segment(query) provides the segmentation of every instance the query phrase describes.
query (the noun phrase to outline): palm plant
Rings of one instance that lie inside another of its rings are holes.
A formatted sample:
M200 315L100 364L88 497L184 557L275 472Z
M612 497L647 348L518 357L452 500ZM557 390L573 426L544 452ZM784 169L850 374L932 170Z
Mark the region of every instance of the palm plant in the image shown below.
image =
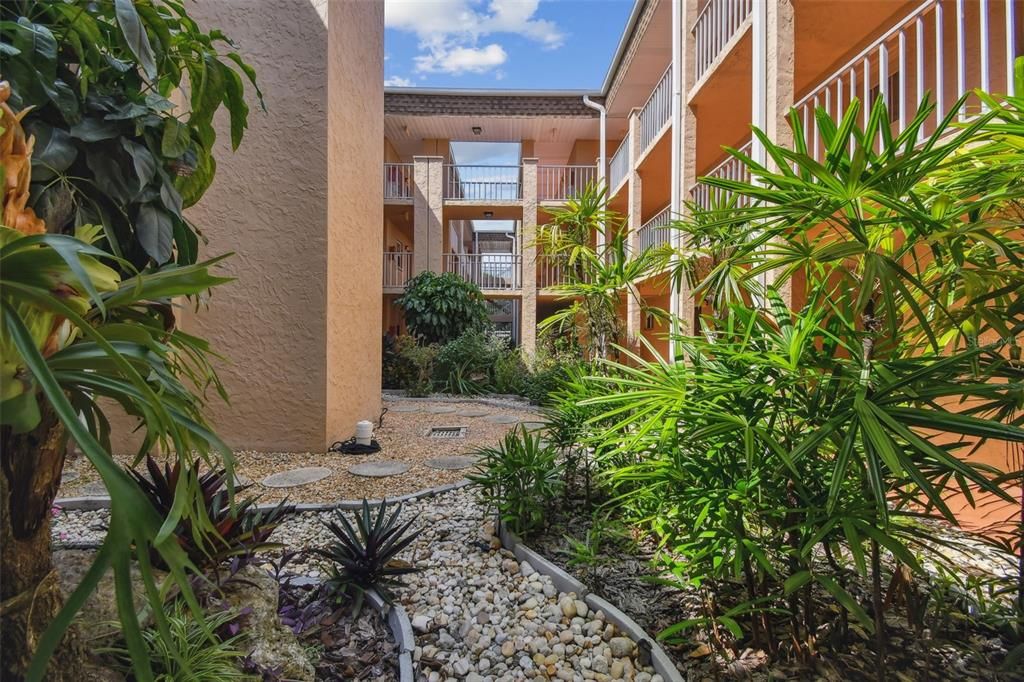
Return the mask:
M613 423L602 439L612 450L650 453L634 464L613 466L608 473L640 518L647 519L662 539L671 569L692 585L737 581L746 592L746 603L725 611L709 600L705 620L723 646L730 644L719 624L738 638L737 615L748 617L755 642L774 648L774 615L784 609L799 656L812 655L818 615L810 591L814 585L828 593L876 639L880 678L885 676L883 556L920 574L919 553L941 562L940 544L916 523L923 516L957 523L946 498L955 492L971 502L978 490L1007 501L1000 472L965 460L961 454L990 440L1024 442L1019 413L1024 398L1018 341L1024 288L1020 235L1012 217L1023 196L1019 100L988 100L989 112L963 124L954 123L957 108L927 136L923 127L933 108L925 101L903 134L891 136L884 102L877 102L862 130L856 101L838 123L816 114L826 153L821 163L803 146L799 118L793 115L795 149L783 148L754 130L772 163L771 169L734 150L729 152L751 169L751 182L711 178L705 182L739 200L679 223L696 250L683 255L677 277L693 276L697 259L707 268L694 291L716 302L716 315L704 319L707 336L678 339L687 363L649 362L629 353L630 362L590 381L606 388L586 403L603 406ZM848 586L844 560L871 583L869 607ZM795 281L807 292L792 311L777 290ZM770 272L775 277L766 289L755 281Z

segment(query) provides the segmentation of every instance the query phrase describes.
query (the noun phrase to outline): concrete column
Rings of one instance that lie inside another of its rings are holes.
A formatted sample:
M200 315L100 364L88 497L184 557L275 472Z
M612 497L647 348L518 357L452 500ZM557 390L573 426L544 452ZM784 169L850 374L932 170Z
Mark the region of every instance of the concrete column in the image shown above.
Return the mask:
M414 198L413 235L414 239L413 274L429 271L438 273L442 271L443 235L444 158L439 156L413 156L415 185Z
M537 198L537 170L538 158L523 158L522 163L522 181L523 213L521 225L522 265L520 332L521 348L524 358L531 359L536 355L537 335L537 287L536 264L536 246L538 203Z
M634 109L629 113L630 146L628 151L629 157L629 173L627 177L627 197L628 205L627 212L629 235L629 251L634 254L639 254L639 229L642 224L642 179L636 167L642 152L640 138L640 109ZM626 343L631 346L638 346L637 340L642 333L641 308L634 295L629 295L627 299L627 311L626 320L627 334Z
M682 122L680 154L682 166L680 176L681 187L680 192L683 201L691 199L689 192L696 182L697 175L696 162L696 146L698 127L698 118L695 111L688 105L688 94L695 84L695 74L692 66L695 62L695 38L686 28L694 25L699 14L699 1L690 0L684 4L682 56L682 87L683 97ZM678 333L685 336L694 334L695 301L688 283L684 280L680 284L675 310L673 312L679 319ZM682 251L688 248L689 244L679 241L679 247Z
M795 62L795 11L791 0L776 0L769 3L767 8L766 65L766 88L767 112L765 131L770 139L777 144L791 147L793 140L792 132L787 119L791 107L795 100L794 80ZM793 294L791 280L779 285L779 293L788 306L793 306ZM770 281L777 279L773 273L769 273ZM768 159L768 165L771 169L775 165Z

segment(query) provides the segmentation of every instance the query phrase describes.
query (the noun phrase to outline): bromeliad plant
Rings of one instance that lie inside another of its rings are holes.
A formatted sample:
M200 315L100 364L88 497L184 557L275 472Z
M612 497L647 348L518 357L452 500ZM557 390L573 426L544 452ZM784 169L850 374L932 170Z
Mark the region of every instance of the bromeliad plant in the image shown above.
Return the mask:
M705 182L744 200L678 225L693 247L680 260L680 278L700 271L694 294L713 302L716 314L702 319L702 333L677 340L684 362L645 361L636 354L613 372L587 380L599 394L585 403L602 407L613 424L599 440L607 470L628 510L658 534L668 568L684 583L707 597L702 614L662 633L673 638L688 627L705 627L713 643L732 649L749 635L754 645L807 660L816 653L818 625L831 615L817 606L823 593L843 608L834 636L840 641L855 627L875 634L879 679L885 679L886 615L900 591L883 587L924 579L921 557L942 563L941 541L918 523L922 517L958 523L947 499L953 493L972 503L979 493L1008 501L998 470L966 460L965 455L988 441L1023 442L1024 375L1018 342L1024 319L1024 251L1017 218L1024 195L1022 99L997 100L982 93L989 110L965 123L955 124L957 105L929 136L921 132L934 109L926 100L904 132L893 138L884 102L876 102L863 129L856 100L838 123L819 110L817 118L826 154L820 163L804 146L800 118L792 117L796 147L788 150L754 130L772 162L771 169L732 149L730 153L751 169L751 182L708 178ZM793 283L807 297L790 310L779 291ZM721 589L731 584L746 596L723 605ZM648 453L625 466L616 453ZM755 280L773 274L767 290Z
M257 497L237 498L248 486L235 486L233 491L228 489L229 476L225 468L213 469L200 473L201 461L183 466L180 459L161 468L152 457L147 457L146 468L148 475L132 470L127 471L145 494L153 507L164 518L171 517L179 485L198 492L191 502L195 507L190 514L180 520L173 533L194 567L203 572L216 570L230 560L232 574L242 568L258 552L279 547L267 540L291 509L283 500L273 508L265 511L257 508ZM163 567L158 556L154 558L154 565ZM192 517L200 519L198 523L193 522Z
M404 585L400 577L420 570L397 557L420 535L420 530L409 532L415 518L400 524L402 503L390 509L386 501L379 503L375 517L368 502L365 498L360 513L354 514L355 527L341 510L336 511L334 520L323 523L335 540L325 548L315 550L318 555L332 562L331 575L325 584L335 603L351 602L354 614L359 615L367 590L375 590L389 605L394 599L393 589Z

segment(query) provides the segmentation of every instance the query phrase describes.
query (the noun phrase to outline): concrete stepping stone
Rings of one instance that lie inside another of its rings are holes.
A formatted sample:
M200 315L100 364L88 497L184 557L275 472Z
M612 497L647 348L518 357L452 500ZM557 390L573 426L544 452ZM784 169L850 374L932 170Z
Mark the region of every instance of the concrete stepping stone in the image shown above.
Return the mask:
M514 424L520 421L519 417L510 415L503 415L500 414L496 415L492 415L486 418L486 421L497 424Z
M393 460L382 460L384 461L366 462L354 465L349 468L348 472L354 475L366 477L385 477L397 475L407 472L411 467L409 463Z
M243 474L237 473L234 477L234 483L235 487L240 487L252 485L253 483L252 479L247 476Z
M78 479L80 475L78 471L65 469L61 475L61 484L65 484L70 483Z
M415 413L421 411L421 407L419 405L411 404L402 404L388 407L389 412L398 413Z
M79 491L80 495L88 497L107 496L108 494L106 487L102 481L94 481L83 486Z
M433 414L448 414L456 412L456 408L452 406L440 405L432 405L427 407L427 412Z
M428 460L424 463L431 468L443 470L454 470L468 468L474 466L477 462L477 458L470 456L446 456Z
M263 486L271 488L284 488L297 487L309 484L327 477L334 473L331 469L324 467L306 467L289 470L271 475L266 478L261 482Z
M547 423L540 421L521 421L520 425L528 431L537 431L542 430L547 427Z
M456 412L456 415L462 417L485 417L490 413L486 410L475 408L468 408Z

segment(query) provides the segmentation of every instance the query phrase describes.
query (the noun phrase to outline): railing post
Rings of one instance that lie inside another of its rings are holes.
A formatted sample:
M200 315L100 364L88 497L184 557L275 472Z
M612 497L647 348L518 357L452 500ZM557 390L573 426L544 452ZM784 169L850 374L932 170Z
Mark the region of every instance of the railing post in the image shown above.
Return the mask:
M531 360L536 354L537 330L537 270L536 245L538 208L537 187L537 169L538 159L525 157L522 161L522 207L521 238L522 264L520 334L520 344L522 353L527 360Z
M414 213L413 234L414 238L413 253L413 276L425 271L439 273L443 271L442 255L443 251L443 214L444 180L443 157L435 156L417 156L413 158L414 164Z

